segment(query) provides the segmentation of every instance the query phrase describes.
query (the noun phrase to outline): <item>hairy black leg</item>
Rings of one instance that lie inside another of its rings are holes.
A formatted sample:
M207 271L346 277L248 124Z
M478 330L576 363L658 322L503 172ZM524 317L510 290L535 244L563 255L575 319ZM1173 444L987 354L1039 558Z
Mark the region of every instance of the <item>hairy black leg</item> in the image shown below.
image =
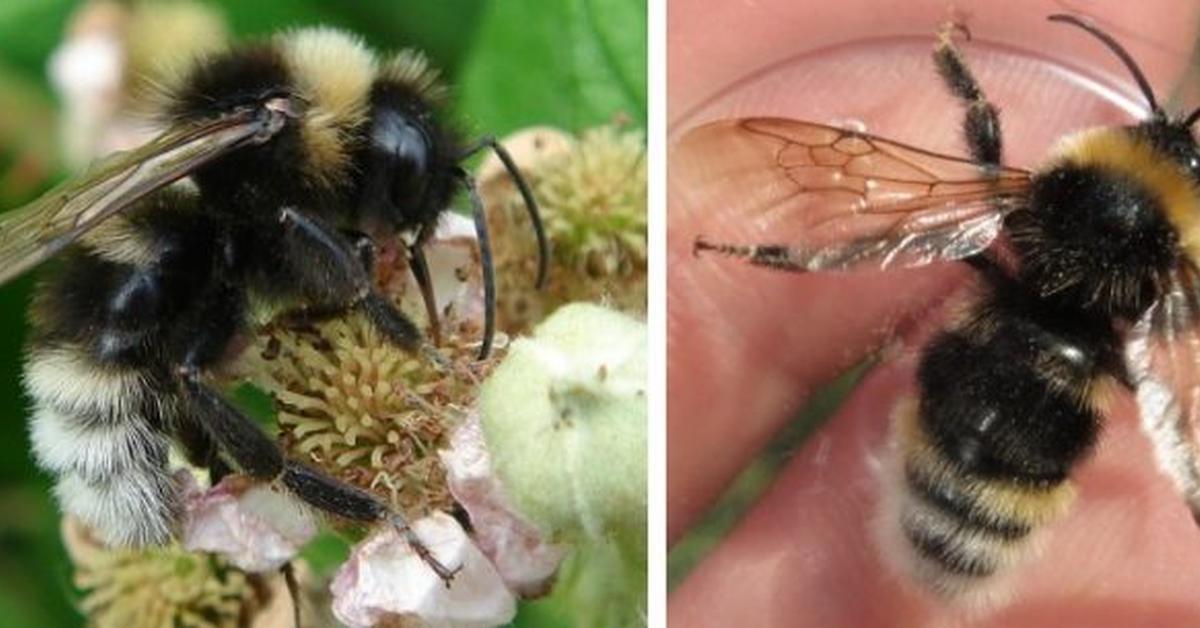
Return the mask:
M245 473L257 479L269 481L279 478L300 499L319 509L341 517L367 523L385 521L396 527L413 550L448 585L458 569L450 570L438 561L402 517L373 495L337 480L313 468L285 458L276 444L252 421L201 380L199 371L193 366L183 365L179 369L180 380L198 420L213 440Z
M274 322L282 327L290 329L306 329L316 324L343 316L355 306L352 302L338 302L336 303L321 303L307 304L283 312L275 317ZM374 243L367 235L356 231L342 230L341 234L347 239L368 278L373 274L374 270L376 252Z
M301 601L300 590L293 563L290 561L281 566L279 570L284 579L287 590L291 599L293 610L293 622L294 628L301 628Z
M376 248L372 239L362 232L349 230L342 230L341 232L350 242L362 268L370 276L374 272L376 256Z
M342 234L291 208L286 208L281 212L280 219L288 233L289 245L302 249L305 261L296 265L295 272L299 291L308 296L315 310L341 307L345 310L361 310L389 341L409 351L420 351L429 354L419 329L401 312L373 288L370 275L363 266L364 257L361 242L357 245Z
M939 33L934 53L934 60L940 75L952 94L961 100L967 108L963 130L973 160L977 162L986 170L999 168L1002 156L1002 141L998 110L986 97L953 41L953 34L959 31L969 35L963 25L951 22L943 26Z
M252 421L203 381L199 370L193 366L183 365L177 370L191 410L208 435L246 474L259 479L273 479L282 471L284 464L283 454L271 439Z
M184 453L188 461L194 466L209 470L210 484L215 485L232 472L227 462L221 457L219 448L204 428L200 425L190 416L184 412L184 416L177 418L173 432L177 441L182 445Z
M346 518L366 522L372 522L386 520L394 526L417 555L434 570L447 585L460 568L449 569L439 562L411 528L404 517L392 511L374 496L359 489L340 482L313 468L294 461L288 461L283 474L283 482L292 491L317 508L338 514Z

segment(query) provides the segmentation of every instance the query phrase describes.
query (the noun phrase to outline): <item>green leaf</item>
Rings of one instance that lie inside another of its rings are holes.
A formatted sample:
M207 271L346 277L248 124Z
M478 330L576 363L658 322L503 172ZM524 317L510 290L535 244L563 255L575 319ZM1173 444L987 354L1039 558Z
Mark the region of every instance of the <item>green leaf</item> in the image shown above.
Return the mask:
M436 2L396 2L392 0L359 1L339 4L352 28L373 43L379 50L393 52L403 48L418 48L434 61L447 78L454 79L468 47L468 43L474 38L485 4L484 0L440 0Z
M644 128L647 108L646 31L646 10L644 0L575 0L553 3L507 0L490 4L459 81L461 112L469 119L498 135L535 124L549 124L575 131L625 116Z
M263 0L252 2L237 0L220 0L219 7L239 37L271 35L284 28L317 25L338 27L363 36L373 47L382 52L397 51L404 48L422 49L448 76L453 76L471 38L483 5L482 0L441 0L437 2L396 2L392 0L360 0L344 3L334 3L318 0Z
M231 393L232 400L237 408L249 416L255 419L270 433L275 433L277 417L274 404L270 395L249 383L242 383L235 387Z
M330 531L324 531L303 548L301 555L315 573L322 577L331 576L337 568L348 559L351 549L350 541L338 534Z
M0 58L23 75L26 79L43 86L47 84L45 68L48 58L64 29L69 15L77 3L73 0L4 0L0 5Z

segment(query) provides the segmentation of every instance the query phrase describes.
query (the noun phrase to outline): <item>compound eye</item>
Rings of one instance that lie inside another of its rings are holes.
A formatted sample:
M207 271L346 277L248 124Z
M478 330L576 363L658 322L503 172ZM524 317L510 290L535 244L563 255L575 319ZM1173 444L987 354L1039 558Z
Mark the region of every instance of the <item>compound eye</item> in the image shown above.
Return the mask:
M395 206L403 208L419 204L423 195L428 173L430 157L430 142L424 129L397 111L385 111L376 116L372 131L373 148L387 164L387 171L391 181L389 187L390 199Z

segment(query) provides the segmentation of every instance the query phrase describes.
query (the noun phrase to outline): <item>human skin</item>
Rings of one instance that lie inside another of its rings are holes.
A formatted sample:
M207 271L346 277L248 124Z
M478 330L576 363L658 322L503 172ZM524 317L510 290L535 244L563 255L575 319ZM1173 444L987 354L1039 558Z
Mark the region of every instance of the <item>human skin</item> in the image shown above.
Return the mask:
M890 273L796 275L772 272L715 256L692 257L696 236L731 242L786 242L786 227L689 204L688 190L669 160L668 283L668 535L675 542L814 390L897 336L907 341L865 379L834 417L792 457L772 486L732 532L671 595L667 612L672 626L1051 626L1200 625L1200 532L1169 481L1159 474L1128 395L1117 396L1095 452L1074 474L1080 494L1070 515L1046 528L1041 556L1013 570L1007 603L974 614L928 597L882 561L871 528L882 484L876 470L887 444L888 414L899 399L913 394L919 338L935 327L936 303L959 290L971 274L954 264ZM957 136L962 112L944 91L928 61L923 74L896 78L852 55L843 68L794 63L791 76L748 98L707 99L772 60L853 38L855 33L930 32L947 17L945 1L889 3L846 0L830 4L787 0L740 3L670 0L668 23L669 113L672 141L700 119L765 112L826 122L844 117L862 120L875 133L953 154L964 154ZM1129 124L1130 114L1048 70L964 43L960 47L1003 116L1006 163L1033 168L1059 134L1094 124ZM1107 48L1077 29L1044 22L1047 14L1072 11L1061 3L1027 1L1011 3L958 3L959 13L980 41L1002 42L1133 84ZM1200 3L1165 2L1088 4L1088 14L1128 48L1164 101L1183 72L1200 16ZM825 84L804 79L822 71ZM872 101L874 89L887 94Z

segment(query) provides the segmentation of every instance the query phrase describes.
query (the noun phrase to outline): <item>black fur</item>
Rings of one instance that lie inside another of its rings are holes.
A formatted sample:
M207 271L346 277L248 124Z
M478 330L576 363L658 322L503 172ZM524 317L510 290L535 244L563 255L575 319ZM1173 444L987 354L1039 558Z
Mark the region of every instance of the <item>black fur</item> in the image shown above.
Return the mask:
M1021 259L1020 279L1042 299L1066 308L1076 307L1102 316L1134 319L1158 297L1158 278L1177 262L1177 235L1154 196L1135 181L1098 168L1061 165L1035 176L1028 210L1013 213L1006 222L1015 248Z
M279 50L270 45L258 44L231 50L194 66L180 88L173 93L166 117L173 124L184 124L216 118L231 111L276 97L294 95L293 79ZM299 166L305 159L304 148L299 130L295 125L290 125L269 142L241 150L199 170L194 176L207 195L241 201L230 205L229 209L237 213L254 212L247 206L256 204L312 202L315 195L323 195L321 201L336 207L336 198L330 198L324 188L303 175Z
M1090 324L1076 312L1049 309L1015 290L1002 288L981 304L970 321L934 340L924 353L919 372L921 426L940 453L966 475L976 478L1017 482L1038 488L1061 483L1074 465L1092 446L1099 429L1099 417L1085 403L1091 381L1102 372L1102 355L1116 350L1117 337L1101 323Z

